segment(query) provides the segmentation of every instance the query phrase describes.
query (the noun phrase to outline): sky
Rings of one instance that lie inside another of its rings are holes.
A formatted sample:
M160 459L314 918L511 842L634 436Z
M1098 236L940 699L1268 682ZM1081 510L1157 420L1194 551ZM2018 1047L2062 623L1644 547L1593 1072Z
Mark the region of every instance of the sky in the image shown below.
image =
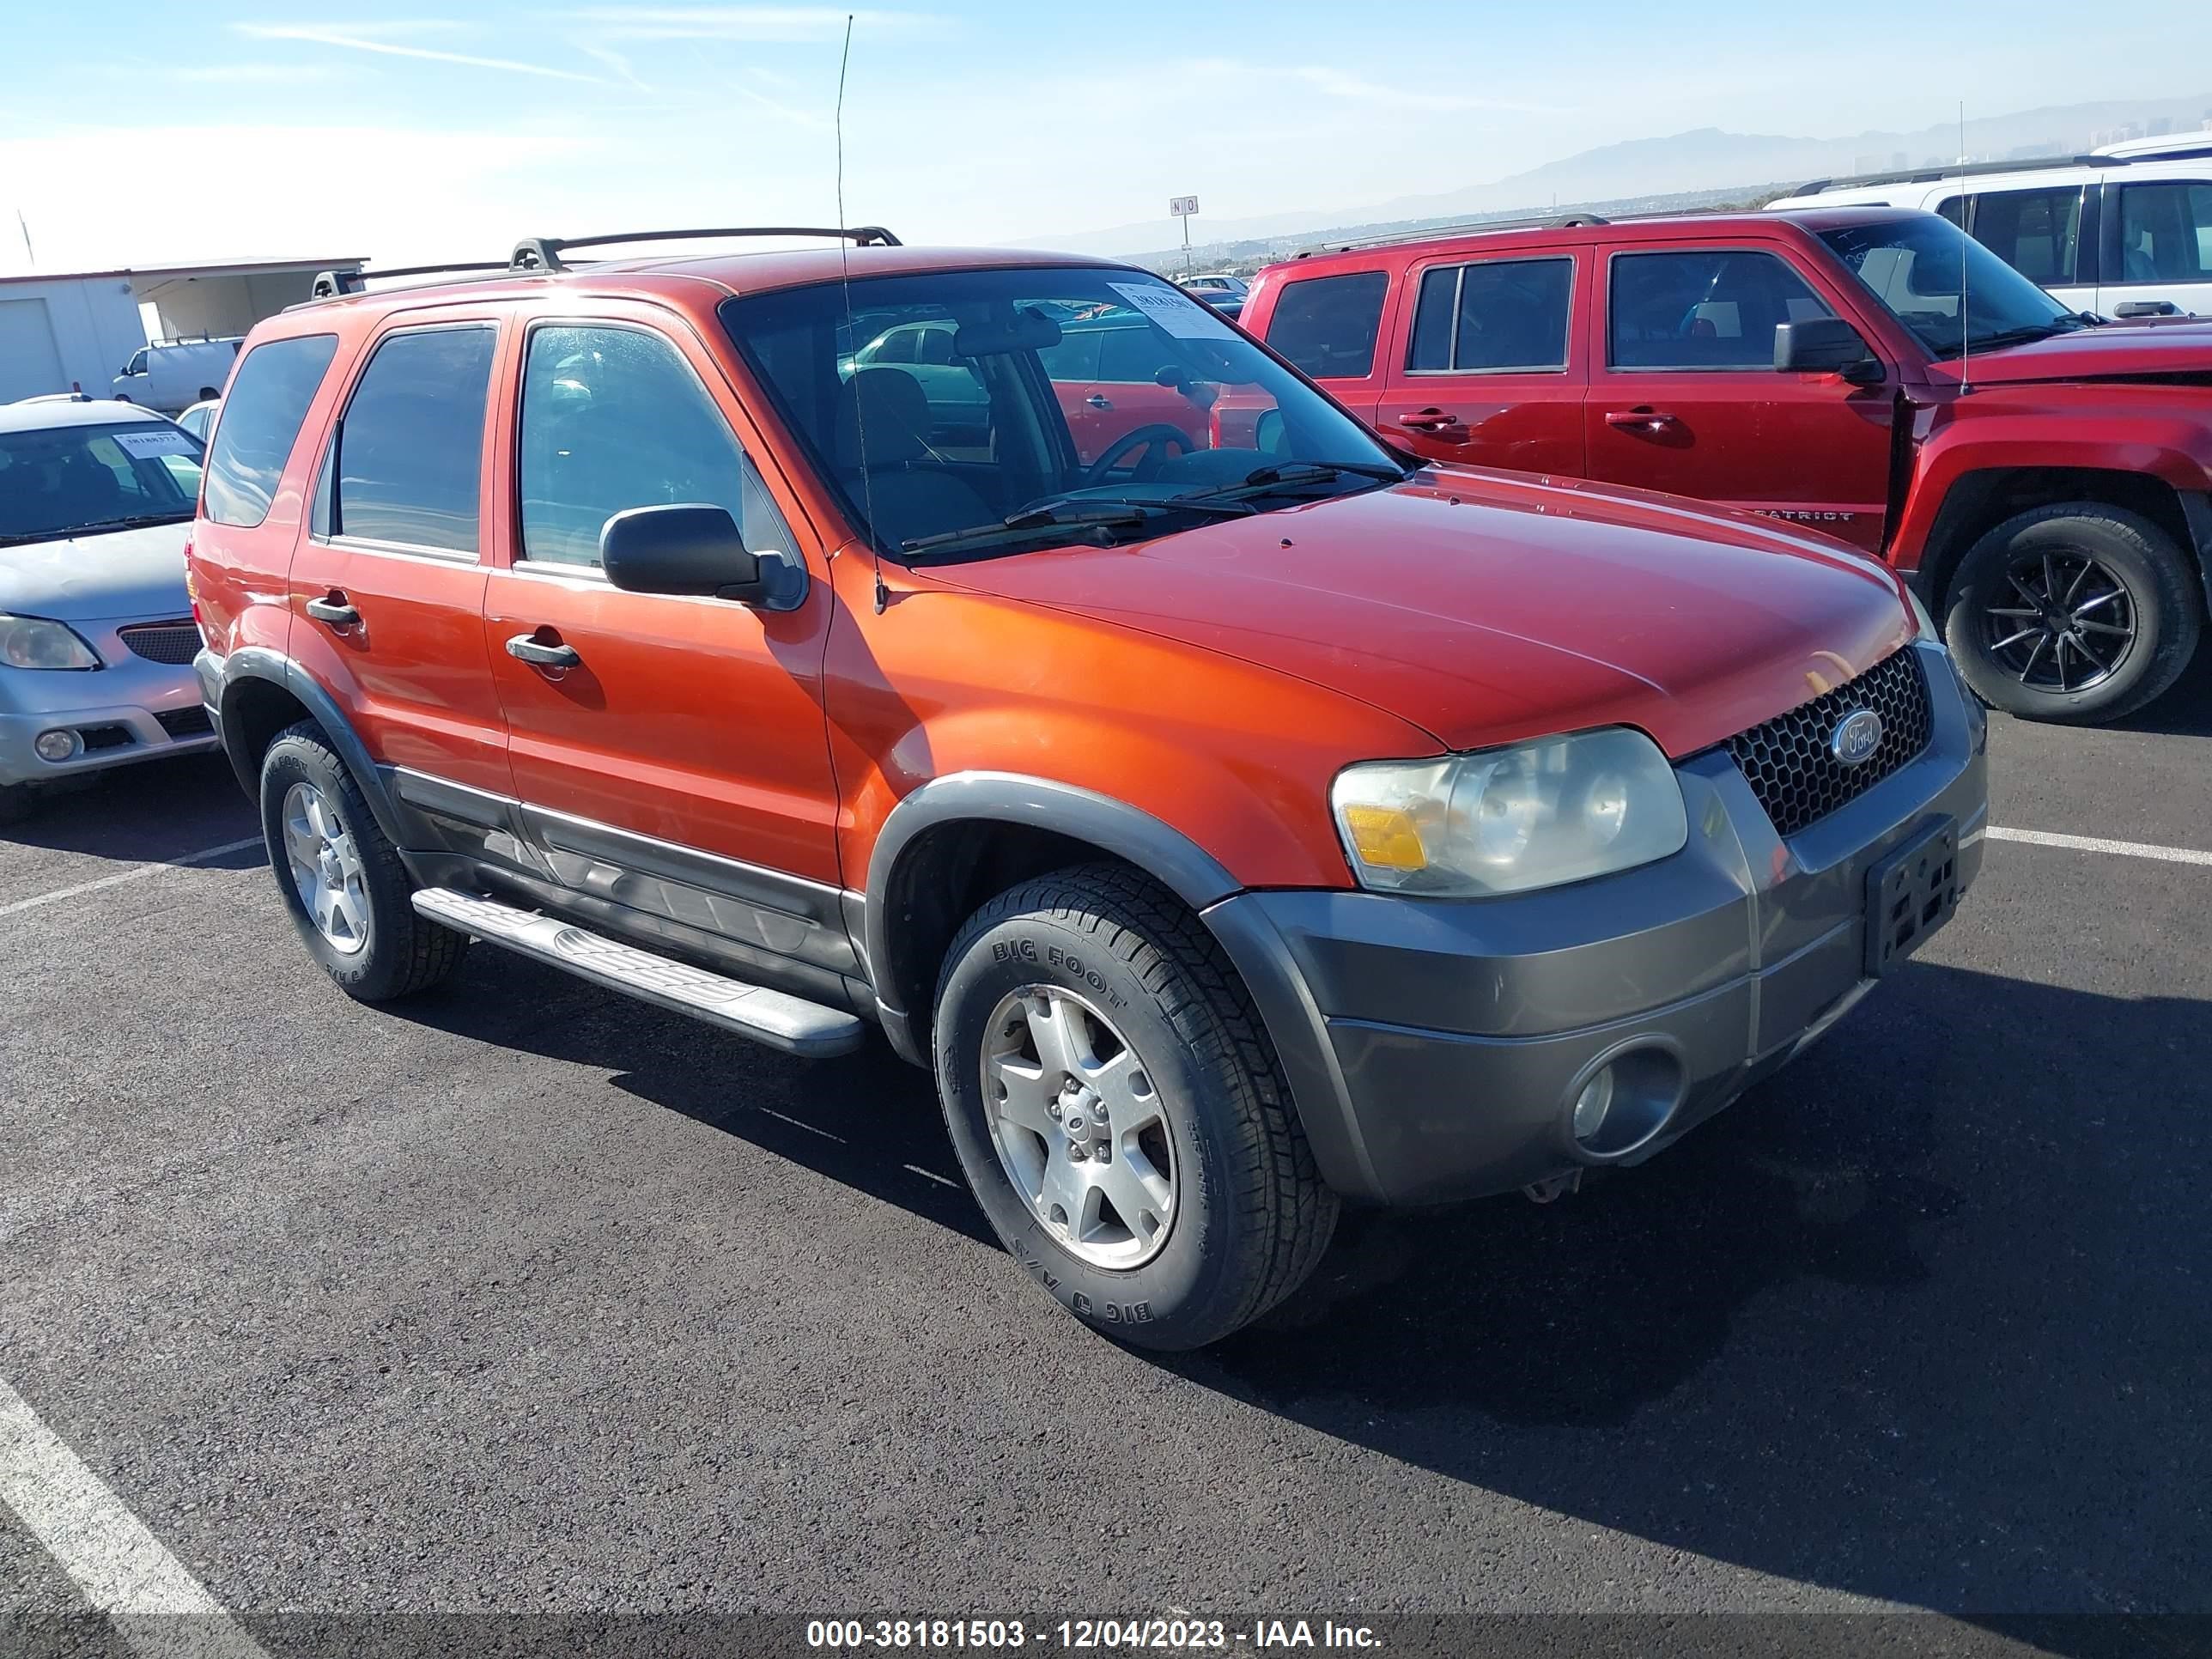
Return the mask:
M1001 242L1159 219L1158 246L1175 241L1165 198L1189 192L1220 217L1343 207L1482 182L1598 144L1702 127L1826 137L1948 121L1960 97L1988 114L2108 97L2192 95L2211 79L2212 11L2199 0L2130 0L2125 29L2086 27L2079 0L1857 0L1848 9L1763 0L1702 0L1692 13L1639 0L1422 0L1318 5L1301 0L1131 0L1079 7L982 0L866 6L855 15L843 120L845 221L885 223L910 242ZM836 103L846 7L542 0L537 4L204 0L144 8L0 0L0 274L28 270L17 213L46 271L223 258L368 255L382 263L501 257L517 237L732 222L827 223L837 216Z

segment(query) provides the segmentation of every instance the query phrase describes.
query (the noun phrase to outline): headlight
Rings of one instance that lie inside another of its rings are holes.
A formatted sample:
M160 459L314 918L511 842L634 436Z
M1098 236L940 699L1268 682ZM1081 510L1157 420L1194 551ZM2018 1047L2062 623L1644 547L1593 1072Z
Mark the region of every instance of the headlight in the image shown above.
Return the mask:
M1352 869L1364 886L1384 890L1450 896L1477 896L1544 888L1634 867L1671 855L1687 842L1686 816L1678 780L1663 754L1648 738L1631 729L1613 728L1436 760L1359 764L1340 773L1332 787L1332 806Z
M0 665L20 669L53 670L85 670L100 667L100 659L85 641L64 624L49 620L0 614Z

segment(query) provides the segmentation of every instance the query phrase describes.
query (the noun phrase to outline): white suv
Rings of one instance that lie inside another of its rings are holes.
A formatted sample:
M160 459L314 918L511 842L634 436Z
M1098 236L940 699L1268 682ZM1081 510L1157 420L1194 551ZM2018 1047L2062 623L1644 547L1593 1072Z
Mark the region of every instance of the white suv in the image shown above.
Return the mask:
M1877 205L1926 209L1950 218L2069 307L2118 319L2161 315L2212 315L2212 131L2111 144L2087 155L2021 163L1976 164L1815 182L1769 207L1778 210L1813 205Z

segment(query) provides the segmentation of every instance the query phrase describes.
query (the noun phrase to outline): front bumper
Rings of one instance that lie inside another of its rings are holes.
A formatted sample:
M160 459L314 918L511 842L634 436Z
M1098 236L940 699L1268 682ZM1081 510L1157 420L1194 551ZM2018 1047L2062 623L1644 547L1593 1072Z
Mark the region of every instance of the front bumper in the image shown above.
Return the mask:
M1784 842L1725 750L1708 751L1678 767L1692 829L1690 844L1671 859L1614 877L1507 899L1425 902L1358 891L1246 892L1209 908L1205 915L1251 990L1282 1060L1323 1176L1346 1196L1385 1203L1421 1202L1509 1191L1597 1164L1641 1163L1795 1056L1865 995L1866 877L1870 867L1941 817L1956 822L1960 892L1978 872L1987 814L1984 723L1938 649L1921 645L1934 732L1923 754L1848 804ZM1601 1066L1626 1053L1650 1057L1671 1097L1656 1130L1619 1152L1590 1152L1569 1129L1574 1099Z
M0 785L47 782L117 766L212 750L218 742L203 711L200 682L191 665L157 663L133 655L115 634L116 624L72 624L86 635L104 666L90 672L50 672L0 669ZM65 761L50 762L40 757L33 745L40 734L58 729L77 733L76 752Z

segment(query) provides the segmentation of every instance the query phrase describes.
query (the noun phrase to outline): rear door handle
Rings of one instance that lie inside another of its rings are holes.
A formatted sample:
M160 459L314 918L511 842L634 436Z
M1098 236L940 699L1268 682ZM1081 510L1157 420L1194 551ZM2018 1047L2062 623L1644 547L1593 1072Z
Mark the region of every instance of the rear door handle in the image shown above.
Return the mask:
M507 653L516 659L539 667L562 669L575 668L582 664L580 653L566 644L544 642L530 634L510 637L505 643Z
M1441 433L1461 424L1460 417L1454 414L1431 407L1422 410L1401 414L1396 419L1401 427L1434 434Z
M1670 412L1655 410L1646 406L1626 410L1607 411L1604 417L1607 424L1618 428L1656 434L1680 422L1679 417Z
M1086 404L1094 409L1104 410L1112 409L1113 405L1110 400L1102 394L1093 394L1084 400Z
M309 599L303 608L308 617L336 628L347 628L359 625L362 619L359 611L349 603L342 592L332 590L327 598Z

